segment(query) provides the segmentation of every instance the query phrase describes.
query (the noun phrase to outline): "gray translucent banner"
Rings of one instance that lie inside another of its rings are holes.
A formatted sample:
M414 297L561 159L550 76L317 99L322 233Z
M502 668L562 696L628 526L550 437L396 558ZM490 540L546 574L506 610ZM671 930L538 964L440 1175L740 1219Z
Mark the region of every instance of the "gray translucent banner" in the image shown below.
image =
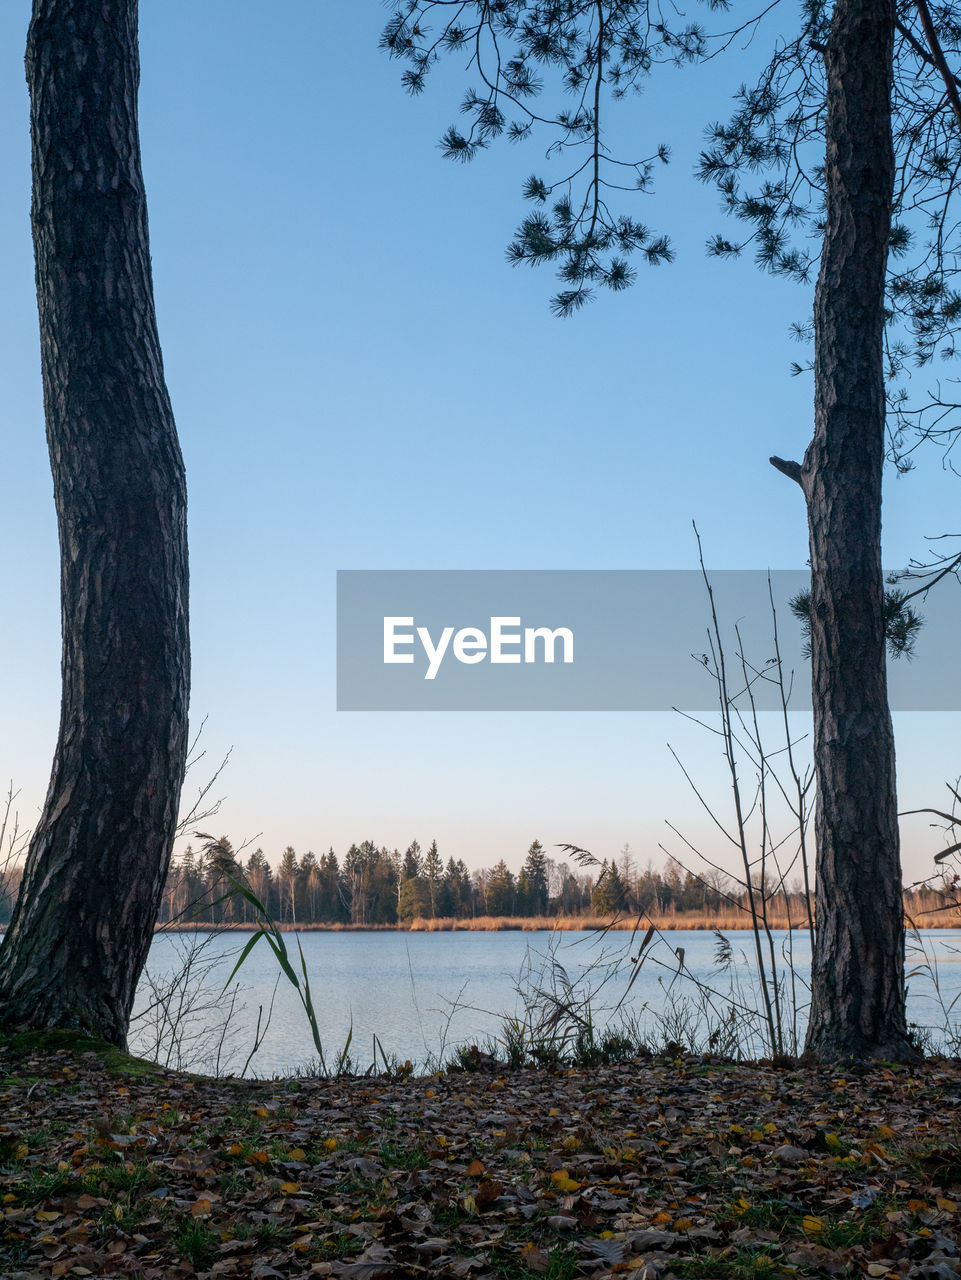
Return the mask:
M337 576L337 704L339 710L646 711L709 711L717 707L717 683L713 675L710 600L700 571L393 571L340 571ZM808 571L711 570L709 574L724 647L729 690L743 688L742 652L750 674L774 671L775 650L770 591L774 601L781 664L793 709L810 709L810 676L801 627L789 607L789 600L809 585ZM891 706L897 710L961 710L961 685L956 672L958 637L961 633L961 591L951 578L914 603L925 619L913 658L887 662ZM780 709L780 693L772 681L757 677L752 685L759 710Z

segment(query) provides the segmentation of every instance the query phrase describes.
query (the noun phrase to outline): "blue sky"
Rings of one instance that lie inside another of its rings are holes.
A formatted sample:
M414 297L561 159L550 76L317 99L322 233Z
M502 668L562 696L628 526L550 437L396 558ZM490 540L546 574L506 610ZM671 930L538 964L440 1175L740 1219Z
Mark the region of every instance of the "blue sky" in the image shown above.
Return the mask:
M294 0L270 12L251 0L141 0L141 123L160 334L190 482L194 723L207 716L206 753L187 789L232 745L217 825L237 843L254 835L272 857L290 842L301 852L368 838L402 848L415 836L475 865L519 861L531 840L578 842L605 856L628 841L642 861L658 857L666 817L702 829L665 745L668 740L725 797L715 743L669 714L338 714L334 708L334 572L344 568L694 568L692 518L699 522L709 564L721 568L799 568L807 556L801 494L766 463L770 453L799 457L811 433L811 383L787 373L798 352L787 331L811 306L805 290L703 255L704 239L726 225L716 194L691 177L706 121L724 116L733 91L767 40L700 70L666 71L644 96L621 103L614 131L642 155L668 140L674 160L657 174L657 195L637 198L637 217L673 235L676 263L640 271L636 286L562 322L550 316L551 274L507 267L503 250L523 212L520 183L542 165L545 141L495 148L466 168L443 161L436 140L455 116L463 80L453 69L414 102L377 46L385 6ZM44 442L30 233L27 99L22 69L27 0L0 9L0 376L4 453L0 482L4 625L0 631L0 776L21 789L21 820L29 823L42 802L56 730L59 693L59 620L56 530ZM956 528L957 483L932 452L912 478L888 481L885 516L886 563L899 564L922 549L922 536ZM897 717L902 807L942 803L943 781L958 774L956 715ZM935 844L920 825L905 829L908 872L920 875Z

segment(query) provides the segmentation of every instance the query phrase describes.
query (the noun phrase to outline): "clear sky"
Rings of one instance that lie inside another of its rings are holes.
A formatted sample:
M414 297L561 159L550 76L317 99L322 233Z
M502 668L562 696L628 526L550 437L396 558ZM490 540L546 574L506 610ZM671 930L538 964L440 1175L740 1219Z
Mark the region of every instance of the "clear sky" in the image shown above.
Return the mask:
M542 165L546 140L496 147L465 168L442 160L436 140L456 115L464 78L452 70L413 102L376 43L388 10L383 4L293 0L269 10L258 0L141 0L141 123L157 303L168 379L189 473L194 724L206 717L206 757L187 779L190 792L231 745L216 828L238 844L253 836L273 858L290 842L300 853L367 839L402 848L415 836L472 865L520 861L531 840L576 842L606 857L628 841L641 860L658 857L666 820L707 833L665 744L669 741L724 801L717 743L669 713L337 713L334 674L334 575L338 568L695 568L694 518L712 567L799 568L807 558L801 494L766 462L770 453L799 458L811 433L811 382L787 372L798 351L787 330L811 309L805 289L760 275L751 264L707 260L703 242L726 224L716 195L691 177L706 122L725 115L733 92L771 37L702 69L666 70L644 96L622 102L616 131L641 155L669 141L674 160L657 174L657 195L636 197L636 216L673 236L678 258L564 322L550 316L551 273L507 267L503 250L524 210L520 183ZM56 526L44 439L29 219L28 104L22 68L28 1L0 5L0 321L0 545L4 550L0 639L0 779L12 779L28 825L42 802L55 738L59 693L59 618ZM894 566L923 551L923 537L957 528L958 482L931 452L913 477L887 482L885 563ZM957 714L897 716L902 808L945 803L944 781L960 773ZM937 841L916 818L904 831L909 874L926 872Z

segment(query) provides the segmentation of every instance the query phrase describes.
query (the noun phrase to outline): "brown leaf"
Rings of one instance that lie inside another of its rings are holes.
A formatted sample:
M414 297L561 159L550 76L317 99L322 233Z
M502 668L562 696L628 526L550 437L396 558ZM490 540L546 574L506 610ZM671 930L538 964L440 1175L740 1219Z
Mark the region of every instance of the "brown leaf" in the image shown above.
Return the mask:
M481 1182L474 1195L475 1203L481 1211L502 1195L504 1191L504 1184L496 1180L486 1180Z

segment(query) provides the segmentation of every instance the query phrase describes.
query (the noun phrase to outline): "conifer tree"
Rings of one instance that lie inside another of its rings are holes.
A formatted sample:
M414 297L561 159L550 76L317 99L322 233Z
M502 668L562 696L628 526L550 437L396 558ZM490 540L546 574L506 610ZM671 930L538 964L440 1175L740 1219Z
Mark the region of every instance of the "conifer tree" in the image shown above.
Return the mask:
M604 916L613 916L623 911L627 904L625 887L615 862L609 862L605 859L591 894L591 911Z
M961 5L889 0L804 0L796 29L776 34L771 58L755 84L742 89L732 119L712 126L699 176L716 184L745 235L714 237L711 252L733 257L750 247L764 270L815 286L812 322L799 325L814 338L814 432L801 462L772 457L772 464L802 489L809 531L817 866L817 924L807 1049L821 1058L912 1058L905 1017L903 910L892 729L885 684L884 590L880 556L881 477L889 426L898 464L908 466L906 436L919 424L926 435L953 440L941 391L912 400L900 386L907 364L955 354L961 300L954 281L961 261L961 221L954 211L961 129ZM644 0L455 2L451 0L407 0L397 4L382 41L391 55L405 60L404 82L411 93L422 92L432 68L445 52L467 57L471 77L461 108L467 124L448 128L441 142L448 158L468 161L502 136L517 142L546 127L561 171L529 178L523 193L531 205L507 250L513 264L553 264L563 285L551 304L558 315L571 315L601 286L620 291L633 281L632 255L655 265L672 259L669 238L640 223L618 193L650 190L656 164L669 156L660 142L639 159L614 154L604 142L611 107L664 63L699 62L748 37L756 42L763 17L778 6L761 6L711 33ZM708 0L709 9L727 9L726 0Z
M9 1027L69 1027L123 1045L138 980L149 950L173 845L186 757L189 671L185 472L164 375L154 304L138 122L139 59L136 0L33 0L27 45L33 185L32 211L45 417L61 551L62 691L59 732L45 804L34 830L14 911L0 953L0 1021Z
M319 864L320 888L320 919L330 922L343 922L348 918L347 909L348 898L345 886L342 881L339 863L333 847L321 856Z
M515 877L508 867L502 858L490 871L487 886L487 913L496 916L508 916L513 914L515 909L516 887Z
M438 914L440 887L443 871L443 864L440 856L436 839L434 838L425 856L424 863L424 877L426 884L431 918L436 918Z
M297 925L297 894L299 875L299 863L297 854L293 847L288 845L282 853L276 877L281 903L281 919Z
M401 871L401 877L405 880L421 876L423 871L423 862L421 846L415 839L408 847L404 855Z
M543 915L547 913L548 895L547 861L543 846L536 839L530 846L518 879L518 894L522 911L531 915Z

